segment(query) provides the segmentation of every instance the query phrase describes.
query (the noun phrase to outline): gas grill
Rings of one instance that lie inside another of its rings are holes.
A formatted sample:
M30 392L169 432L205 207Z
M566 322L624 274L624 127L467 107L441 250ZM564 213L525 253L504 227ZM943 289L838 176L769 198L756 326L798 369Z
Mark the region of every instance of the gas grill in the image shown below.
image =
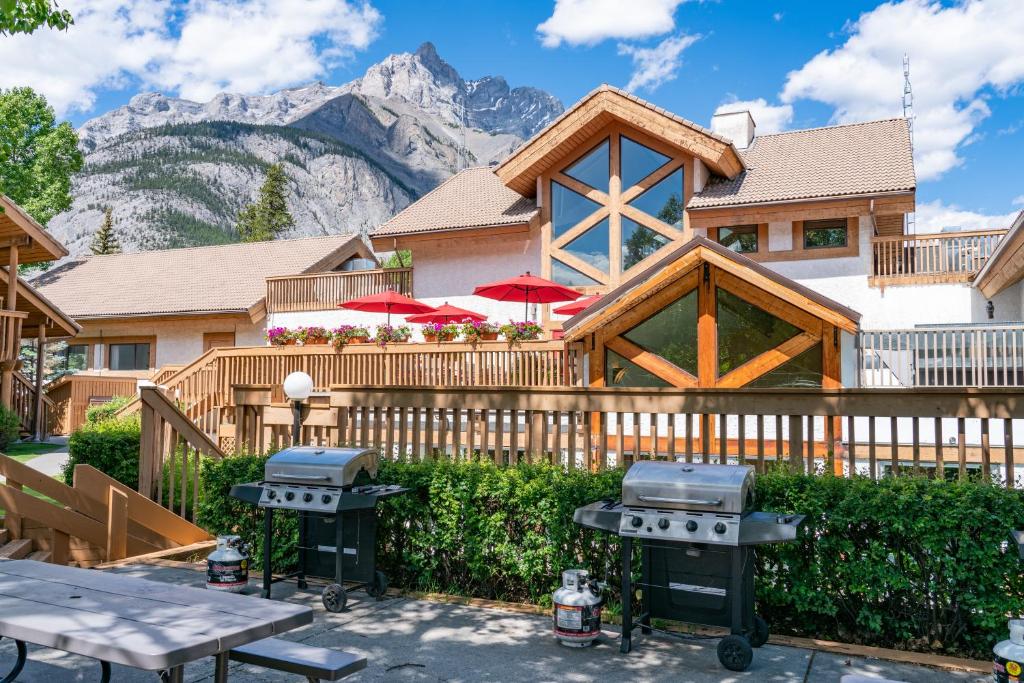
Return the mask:
M586 527L615 533L622 539L623 565L622 583L623 623L620 649L624 654L632 648L632 631L639 626L643 634L650 633L652 617L729 628L731 633L720 641L717 654L723 666L735 671L745 670L752 660L752 647L760 647L768 638L768 624L754 613L754 545L793 541L805 516L754 511L754 469L750 466L685 463L662 461L641 461L632 465L623 479L621 501L601 501L576 509L573 521ZM638 585L632 578L633 549L637 547L641 555L641 577ZM640 614L634 617L631 601L635 584L641 589Z
M373 449L308 447L300 446L279 451L266 461L263 481L234 485L230 492L230 496L262 508L264 512L263 577L262 597L270 599L272 583L295 578L300 589L307 589L309 578L329 579L321 597L325 607L334 613L345 609L348 591L364 587L372 597L381 597L388 586L385 574L376 570L376 504L379 499L405 492L403 487L373 484L378 469L378 453ZM274 542L273 519L277 510L298 512L299 519L298 568L294 573L274 578L269 570Z

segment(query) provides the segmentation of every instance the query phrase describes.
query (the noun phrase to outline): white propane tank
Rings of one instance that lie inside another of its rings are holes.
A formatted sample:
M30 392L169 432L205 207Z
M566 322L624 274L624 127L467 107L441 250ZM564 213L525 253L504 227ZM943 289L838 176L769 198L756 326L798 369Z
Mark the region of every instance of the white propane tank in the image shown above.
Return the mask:
M248 585L248 574L249 558L241 538L235 535L217 536L217 547L207 558L207 589L239 593Z
M1008 621L1010 639L999 642L993 649L994 656L993 669L995 683L1015 683L1022 680L1022 671L1024 671L1024 620L1016 619Z
M601 632L601 612L604 601L596 581L591 581L587 570L571 569L562 572L563 586L553 593L553 624L555 637L564 645L574 647L585 647L592 644Z

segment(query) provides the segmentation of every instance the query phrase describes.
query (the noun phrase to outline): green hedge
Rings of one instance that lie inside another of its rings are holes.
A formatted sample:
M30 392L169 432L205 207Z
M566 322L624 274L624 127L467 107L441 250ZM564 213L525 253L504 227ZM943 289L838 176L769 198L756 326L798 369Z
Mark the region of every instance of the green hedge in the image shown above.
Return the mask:
M1007 613L1024 613L1024 574L1015 549L1006 546L1010 530L1024 527L1022 493L984 484L893 478L877 482L773 473L758 477L758 504L765 510L806 513L809 518L797 543L762 547L758 553L758 611L768 619L776 632L884 646L986 658L993 643L1005 637ZM500 469L488 463L452 463L441 461L413 464L383 463L378 480L410 487L411 492L382 502L379 535L379 563L394 586L548 605L563 568L584 567L618 585L619 545L614 537L580 528L572 522L573 509L581 505L620 493L621 471L590 474L535 464ZM239 532L260 548L261 514L227 496L230 484L261 479L265 458L249 456L204 463L200 522L213 533ZM281 515L274 569L289 569L294 559L295 526L289 515Z
M93 422L88 422L70 435L68 444L69 456L63 472L63 477L68 486L73 483L74 465L79 464L89 464L133 489L138 489L138 469L141 431L139 418L135 416Z
M88 407L86 411L86 423L99 423L114 418L116 412L133 400L135 396L114 396L107 402Z

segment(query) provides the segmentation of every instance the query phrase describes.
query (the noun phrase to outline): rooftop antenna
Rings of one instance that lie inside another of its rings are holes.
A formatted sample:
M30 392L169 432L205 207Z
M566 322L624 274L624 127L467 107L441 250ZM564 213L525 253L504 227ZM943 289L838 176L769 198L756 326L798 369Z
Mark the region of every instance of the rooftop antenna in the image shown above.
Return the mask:
M910 76L910 62L908 53L904 53L903 60L904 88L902 101L903 115L908 124L910 139L911 152L914 153L914 122L915 118L913 110L913 94ZM912 212L905 215L905 233L910 234L916 234L915 214Z

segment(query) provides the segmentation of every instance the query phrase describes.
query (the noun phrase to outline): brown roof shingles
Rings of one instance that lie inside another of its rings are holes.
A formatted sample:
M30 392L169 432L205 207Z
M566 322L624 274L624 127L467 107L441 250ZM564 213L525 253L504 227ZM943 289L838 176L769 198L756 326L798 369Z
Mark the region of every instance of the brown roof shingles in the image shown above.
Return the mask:
M347 234L333 236L83 257L69 261L39 275L31 284L73 318L91 318L164 315L180 313L245 312L258 303L266 295L266 277L297 274L307 271L351 242L353 248L369 252L356 236Z
M504 186L490 167L475 167L461 171L447 180L380 226L372 234L373 238L446 230L528 223L538 211L535 202Z
M908 126L905 119L885 120L788 132L755 137L753 145L740 152L748 169L731 180L715 176L687 205L691 209L831 197L853 196L915 190L916 182Z

